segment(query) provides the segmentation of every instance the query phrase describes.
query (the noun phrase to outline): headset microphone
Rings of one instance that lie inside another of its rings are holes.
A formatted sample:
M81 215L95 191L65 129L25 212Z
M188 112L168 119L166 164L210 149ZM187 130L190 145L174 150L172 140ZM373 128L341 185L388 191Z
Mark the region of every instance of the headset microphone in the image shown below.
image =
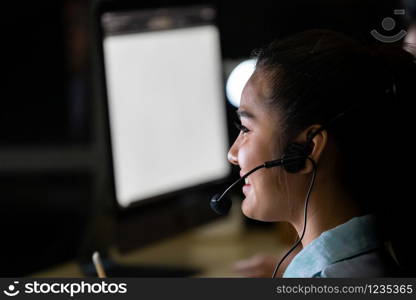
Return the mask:
M316 173L316 165L313 159L309 157L312 151L311 143L312 137L322 130L321 128L310 136L306 144L290 143L285 150L281 159L266 162L263 164L256 167L237 180L224 191L221 195L217 194L211 199L210 204L212 209L219 214L224 214L228 213L231 207L232 203L230 198L226 198L224 197L230 189L250 175L260 169L282 166L288 173L296 173L303 169L307 160L310 160L313 166L313 174L312 178L305 201L304 218L304 223L302 235L287 253L283 257L276 266L273 273L272 278L274 278L280 266L284 260L298 245L302 240L306 230L307 208L311 191L314 184Z
M317 166L314 160L308 156L312 153L312 139L320 132L337 120L341 118L349 112L356 108L353 107L340 113L333 118L314 132L308 135L307 140L305 144L291 143L287 146L281 159L265 162L265 163L254 168L232 184L221 195L217 194L211 199L210 204L212 209L219 214L226 214L230 209L232 204L230 198L226 198L224 197L231 188L254 172L262 168L268 168L281 166L289 173L297 173L303 169L307 160L309 160L313 167L312 178L306 196L304 210L304 221L302 233L298 239L291 248L281 259L278 263L277 263L271 278L275 277L280 266L286 258L301 242L306 232L307 216L307 210L311 192L315 181L317 170ZM393 87L393 92L396 93L394 85Z
M232 188L238 183L243 180L250 175L260 169L264 168L268 168L282 166L286 167L291 166L292 171L294 164L300 161L303 161L302 168L305 161L305 156L303 155L301 156L297 156L287 157L283 156L283 158L277 160L269 161L265 162L265 163L254 168L243 176L237 180L232 184L221 194L217 194L213 196L210 202L211 208L218 214L223 215L228 213L231 207L232 203L230 198L225 196L231 188Z

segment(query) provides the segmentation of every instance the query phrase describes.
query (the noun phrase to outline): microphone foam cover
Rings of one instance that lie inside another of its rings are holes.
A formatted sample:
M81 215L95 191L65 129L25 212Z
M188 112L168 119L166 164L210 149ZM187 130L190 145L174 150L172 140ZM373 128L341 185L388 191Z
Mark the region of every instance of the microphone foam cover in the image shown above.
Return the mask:
M224 215L228 213L231 207L232 203L230 198L226 197L220 198L222 199L218 201L220 194L215 194L217 195L213 196L210 202L211 209L213 209L216 213L220 215Z

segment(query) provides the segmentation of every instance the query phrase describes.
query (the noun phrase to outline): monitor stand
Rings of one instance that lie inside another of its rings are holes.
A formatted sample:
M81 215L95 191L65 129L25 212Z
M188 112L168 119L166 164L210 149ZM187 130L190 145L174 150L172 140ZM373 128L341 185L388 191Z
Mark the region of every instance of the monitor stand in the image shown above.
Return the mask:
M141 265L121 264L109 259L103 259L103 264L107 277L189 277L197 274L202 271L195 268L179 267L156 265L145 264ZM96 277L98 276L94 266L91 262L87 264L81 264L80 266L85 276L90 277Z

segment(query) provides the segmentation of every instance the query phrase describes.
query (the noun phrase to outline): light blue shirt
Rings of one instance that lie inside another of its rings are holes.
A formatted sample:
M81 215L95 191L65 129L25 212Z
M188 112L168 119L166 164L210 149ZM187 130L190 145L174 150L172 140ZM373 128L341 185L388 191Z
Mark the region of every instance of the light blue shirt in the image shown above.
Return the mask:
M379 249L384 247L383 242L378 238L376 224L374 215L371 214L353 218L343 224L324 232L317 238L310 243L295 256L284 272L283 277L299 278L322 277L381 277L388 276L387 266L384 262L385 257L381 256Z

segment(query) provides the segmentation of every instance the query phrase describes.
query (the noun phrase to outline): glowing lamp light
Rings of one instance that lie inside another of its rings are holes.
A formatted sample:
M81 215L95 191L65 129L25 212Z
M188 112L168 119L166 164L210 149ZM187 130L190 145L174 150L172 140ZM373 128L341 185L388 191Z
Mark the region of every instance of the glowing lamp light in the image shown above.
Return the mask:
M241 95L244 87L248 80L251 76L255 69L256 59L250 59L242 62L233 69L228 78L226 85L226 95L230 103L235 107L239 107Z

